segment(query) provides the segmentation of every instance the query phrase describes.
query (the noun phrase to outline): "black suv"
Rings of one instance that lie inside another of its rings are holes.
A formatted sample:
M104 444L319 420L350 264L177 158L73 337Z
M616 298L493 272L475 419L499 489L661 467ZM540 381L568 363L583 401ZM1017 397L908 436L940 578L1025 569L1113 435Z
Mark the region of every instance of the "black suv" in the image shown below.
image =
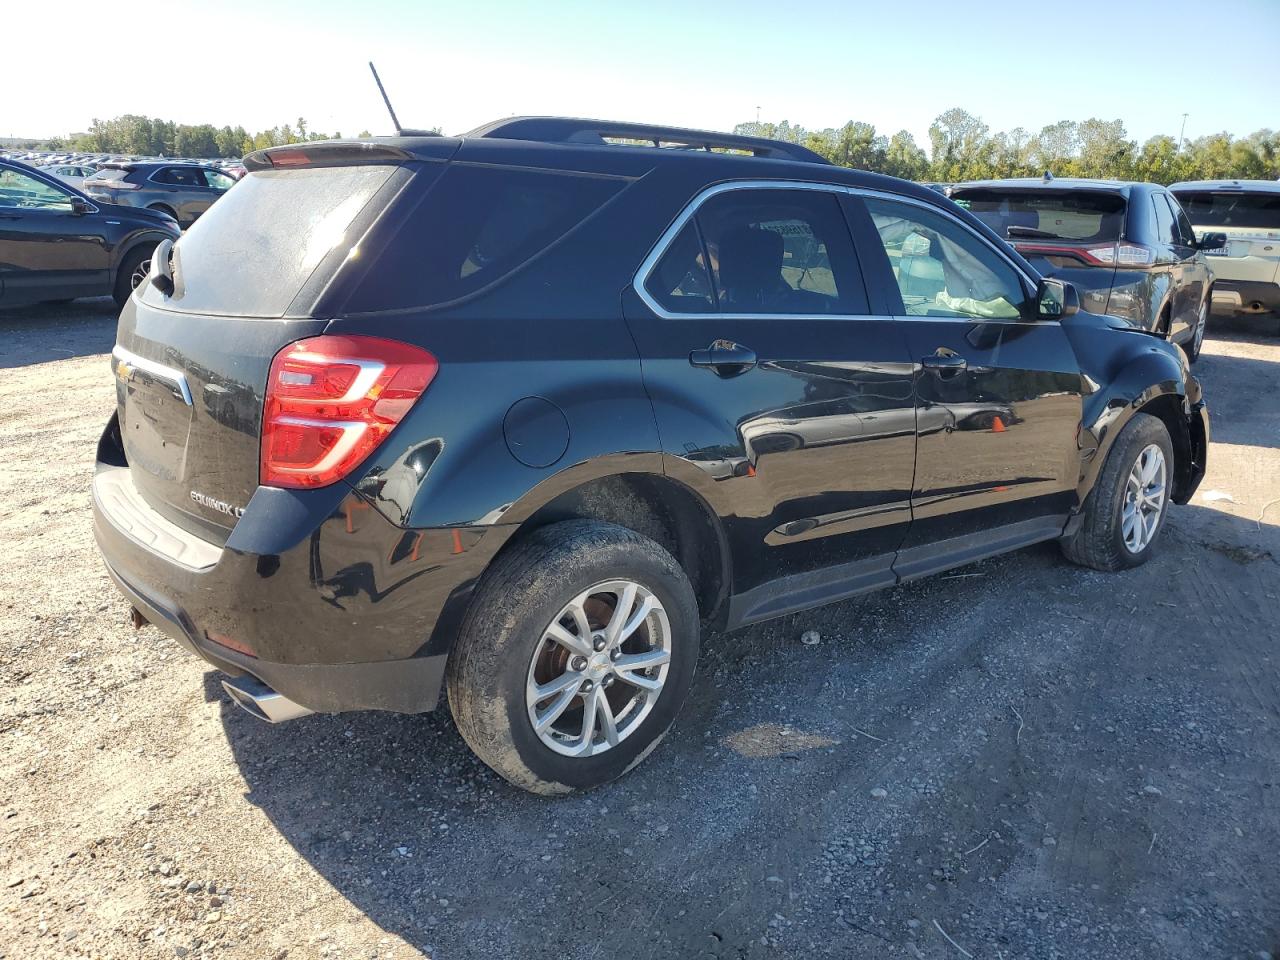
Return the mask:
M170 218L148 210L134 210L104 203L96 203L54 175L15 161L0 160L0 306L113 295L118 306L123 306L135 285L146 275L146 264L157 243L179 237L178 227Z
M931 189L832 166L797 145L692 131L528 117L500 122L459 138L400 138L273 148L247 157L248 176L154 264L122 315L112 361L119 405L101 440L93 489L96 536L112 575L137 612L233 678L223 684L239 704L266 720L345 710L431 711L444 688L461 733L483 760L516 785L548 793L607 782L645 758L671 724L692 682L702 623L729 629L885 587L1040 541L1060 539L1068 558L1109 571L1147 560L1172 503L1186 503L1204 473L1208 427L1201 391L1180 350L1125 320L1081 312L1070 284L1044 279L980 222ZM926 251L943 266L943 283L930 295L907 292L905 261Z
M1210 233L1198 241L1178 201L1164 186L1148 183L1046 177L1042 179L1017 179L971 182L950 187L948 195L1016 247L1042 275L1066 280L1076 286L1084 308L1128 319L1183 346L1193 363L1199 356L1212 303L1213 274L1203 252L1220 250L1226 243L1226 234Z

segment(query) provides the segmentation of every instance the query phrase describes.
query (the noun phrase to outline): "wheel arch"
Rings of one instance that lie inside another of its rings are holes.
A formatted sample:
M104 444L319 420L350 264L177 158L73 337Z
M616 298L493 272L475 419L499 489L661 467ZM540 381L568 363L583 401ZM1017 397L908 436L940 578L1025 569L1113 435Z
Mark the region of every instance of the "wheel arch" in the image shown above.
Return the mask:
M503 545L505 551L535 530L553 523L574 519L592 519L616 524L654 540L674 556L690 579L703 621L717 622L726 612L731 579L731 563L727 538L720 520L707 502L688 486L661 473L632 471L607 474L586 479L533 507L524 506L518 528Z
M1194 487L1194 467L1197 457L1190 413L1188 374L1179 361L1162 350L1138 355L1120 370L1105 391L1094 395L1086 405L1080 440L1084 457L1078 501L1082 504L1093 488L1117 437L1137 413L1144 413L1157 417L1166 426L1172 441L1175 457L1173 502L1186 503Z

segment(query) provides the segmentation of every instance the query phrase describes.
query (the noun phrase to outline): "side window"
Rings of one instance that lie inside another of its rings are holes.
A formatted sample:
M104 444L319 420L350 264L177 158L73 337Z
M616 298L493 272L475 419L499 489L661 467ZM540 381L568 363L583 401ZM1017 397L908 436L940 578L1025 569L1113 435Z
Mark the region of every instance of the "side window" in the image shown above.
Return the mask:
M0 166L0 207L15 207L39 209L69 210L71 206L71 199L70 195L55 187L18 170Z
M1175 230L1179 243L1184 246L1195 246L1197 241L1190 221L1181 206L1171 194L1164 194L1165 198L1172 210L1175 218Z
M208 186L215 189L222 190L228 189L234 184L234 180L227 175L211 170L201 171Z
M867 314L868 303L850 236L837 196L821 191L788 189L730 190L710 198L697 210L696 219L710 264L714 299L721 312L756 314Z
M967 318L978 320L1017 320L1028 314L1028 294L1015 268L966 227L942 215L912 204L869 197L863 200L878 234L903 300L906 315Z
M710 313L715 311L712 284L701 239L694 220L690 220L672 242L647 279L645 285L646 290L663 309L672 313Z
M1175 233L1173 214L1163 194L1152 194L1152 199L1156 215L1156 238L1159 243L1168 244L1174 244L1178 242Z
M152 175L150 179L154 182L165 184L174 184L178 182L174 178L174 172L172 168L163 168Z

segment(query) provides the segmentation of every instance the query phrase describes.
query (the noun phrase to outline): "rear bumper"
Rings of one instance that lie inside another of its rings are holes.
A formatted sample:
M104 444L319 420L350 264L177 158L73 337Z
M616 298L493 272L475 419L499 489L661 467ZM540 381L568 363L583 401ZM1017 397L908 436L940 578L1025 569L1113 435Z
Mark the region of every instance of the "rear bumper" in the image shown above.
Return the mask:
M94 533L108 571L124 596L153 624L188 650L231 676L251 675L297 704L318 713L373 709L415 714L436 708L452 634L435 628L455 621L458 613L445 615L469 596L471 586L505 536L503 527L479 531L408 531L394 526L348 489L329 494L336 504L265 488L251 503L222 548L179 528L145 506L132 487L128 468L100 463L93 485Z
M1219 279L1214 282L1212 306L1216 309L1225 309L1240 312L1260 313L1269 311L1280 312L1280 284L1262 281Z

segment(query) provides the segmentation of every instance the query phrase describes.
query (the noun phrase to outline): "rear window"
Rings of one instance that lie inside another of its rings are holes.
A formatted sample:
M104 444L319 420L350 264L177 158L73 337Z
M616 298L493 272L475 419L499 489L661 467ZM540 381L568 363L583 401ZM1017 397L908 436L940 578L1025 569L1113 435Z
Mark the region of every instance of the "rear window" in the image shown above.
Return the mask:
M1193 224L1204 226L1219 226L1274 230L1280 228L1280 193L1204 192L1179 191L1174 194Z
M377 267L369 271L345 306L348 310L362 312L436 305L456 300L496 283L548 249L620 191L626 180L569 173L454 164L449 166L398 233L378 255Z
M1120 238L1124 222L1126 206L1125 198L1113 193L1082 191L1007 191L988 189L953 191L952 199L985 223L1003 239L1057 239L1083 243L1112 241Z
M92 176L96 180L117 181L125 179L132 171L124 169L112 168L105 168L97 170Z
M144 301L158 307L186 312L280 318L327 254L357 239L349 233L352 223L397 168L388 164L253 172L211 206L182 237L175 249L179 288L168 300L149 284L143 295Z

